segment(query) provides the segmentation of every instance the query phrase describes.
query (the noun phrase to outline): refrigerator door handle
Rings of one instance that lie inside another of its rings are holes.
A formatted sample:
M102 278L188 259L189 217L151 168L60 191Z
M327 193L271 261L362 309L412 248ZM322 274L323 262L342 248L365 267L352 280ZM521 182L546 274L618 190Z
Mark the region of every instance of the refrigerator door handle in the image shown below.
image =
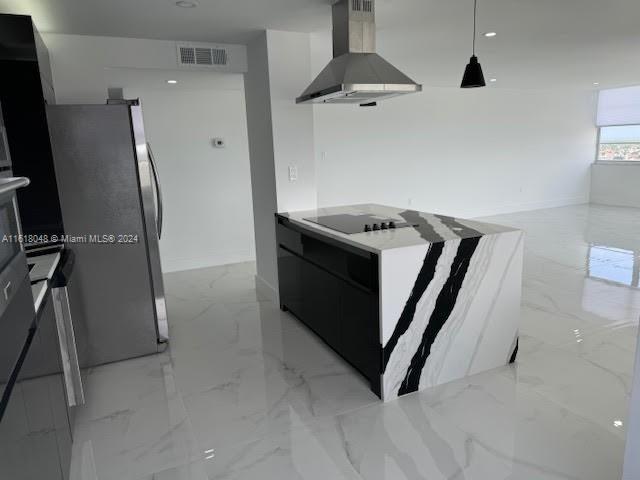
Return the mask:
M163 199L157 170L153 153L150 145L147 141L147 148L149 156L151 168L156 189L157 211L157 222L158 238L160 239L162 235L163 221Z

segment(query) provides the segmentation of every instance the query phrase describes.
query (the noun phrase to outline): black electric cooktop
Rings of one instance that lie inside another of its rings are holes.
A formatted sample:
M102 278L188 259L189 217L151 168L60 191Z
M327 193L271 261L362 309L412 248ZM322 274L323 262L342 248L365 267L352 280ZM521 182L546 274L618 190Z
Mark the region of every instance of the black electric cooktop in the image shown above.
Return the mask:
M304 218L304 220L315 223L327 228L347 234L354 234L364 232L384 230L391 230L401 228L412 227L413 225L383 216L379 216L371 214L339 214L323 216Z

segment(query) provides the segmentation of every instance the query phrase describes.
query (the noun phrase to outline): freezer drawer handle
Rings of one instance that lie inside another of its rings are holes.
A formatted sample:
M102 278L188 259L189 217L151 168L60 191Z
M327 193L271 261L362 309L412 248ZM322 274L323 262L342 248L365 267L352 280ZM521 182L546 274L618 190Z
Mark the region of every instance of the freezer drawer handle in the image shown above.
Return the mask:
M66 287L52 288L52 296L54 303L55 316L62 359L63 371L69 407L83 405L85 401L76 345L75 336L69 304L68 292Z

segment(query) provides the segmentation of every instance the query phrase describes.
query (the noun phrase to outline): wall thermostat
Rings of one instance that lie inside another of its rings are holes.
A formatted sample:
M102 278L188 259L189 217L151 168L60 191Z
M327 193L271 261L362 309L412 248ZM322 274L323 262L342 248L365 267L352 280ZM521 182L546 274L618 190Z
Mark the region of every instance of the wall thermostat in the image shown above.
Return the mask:
M212 142L214 147L219 148L225 148L226 146L225 140L222 138L214 138Z

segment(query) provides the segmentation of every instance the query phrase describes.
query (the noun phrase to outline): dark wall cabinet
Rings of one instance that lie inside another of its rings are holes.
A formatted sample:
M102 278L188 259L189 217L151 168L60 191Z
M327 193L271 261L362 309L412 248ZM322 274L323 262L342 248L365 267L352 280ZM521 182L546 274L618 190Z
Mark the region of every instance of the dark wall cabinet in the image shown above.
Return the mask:
M277 227L279 284L281 308L290 311L347 361L368 379L374 392L380 396L381 348L379 334L378 277L378 257L374 254L347 246L296 227L283 217L276 216Z
M17 192L23 231L25 235L62 235L64 231L46 113L46 105L55 103L51 69L48 51L29 16L0 14L0 100L12 164L13 175L30 177L31 185Z

